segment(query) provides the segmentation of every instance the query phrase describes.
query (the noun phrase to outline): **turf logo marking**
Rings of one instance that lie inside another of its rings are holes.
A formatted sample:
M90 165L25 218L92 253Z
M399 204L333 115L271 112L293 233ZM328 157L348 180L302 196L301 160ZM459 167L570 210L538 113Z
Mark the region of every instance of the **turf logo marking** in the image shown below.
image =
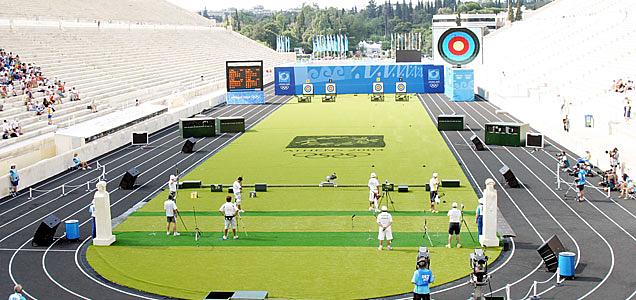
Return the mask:
M290 142L286 148L385 148L384 135L337 135L335 136L297 136Z

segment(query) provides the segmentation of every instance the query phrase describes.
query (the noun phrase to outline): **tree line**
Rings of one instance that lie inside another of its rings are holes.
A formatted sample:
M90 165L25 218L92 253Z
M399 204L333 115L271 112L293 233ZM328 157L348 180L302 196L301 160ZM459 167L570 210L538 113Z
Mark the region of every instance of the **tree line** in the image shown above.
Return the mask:
M537 8L552 0L487 0L478 2L474 1L463 2L452 0L436 0L432 1L418 0L392 0L387 0L381 4L373 0L369 0L368 4L361 8L340 9L332 7L321 8L316 5L304 5L297 10L279 11L266 15L258 15L252 12L243 10L236 10L225 15L224 22L231 22L233 29L248 37L261 42L271 48L275 49L277 35L290 36L292 47L300 47L310 54L312 50L312 37L318 35L348 34L350 45L355 46L361 41L370 41L382 42L384 48L389 48L390 33L414 32L422 34L424 44L422 48L424 53L430 54L432 34L431 27L433 14L480 13L504 13L508 10L508 17L509 21L522 20L521 6L524 5L529 8ZM201 15L208 16L206 11L201 11Z

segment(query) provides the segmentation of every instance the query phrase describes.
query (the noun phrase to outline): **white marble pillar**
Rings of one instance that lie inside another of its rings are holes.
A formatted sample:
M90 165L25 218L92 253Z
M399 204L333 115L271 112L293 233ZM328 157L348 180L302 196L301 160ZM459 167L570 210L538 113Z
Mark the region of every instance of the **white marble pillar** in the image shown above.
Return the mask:
M485 247L494 247L499 246L499 240L497 236L497 193L495 189L495 181L489 177L485 182L486 186L483 192L483 197L484 201L483 208L483 234L480 238L480 244Z
M112 233L110 199L109 194L106 189L106 181L101 181L97 183L97 191L94 196L95 214L96 237L93 241L93 245L100 246L108 246L115 242L116 238Z

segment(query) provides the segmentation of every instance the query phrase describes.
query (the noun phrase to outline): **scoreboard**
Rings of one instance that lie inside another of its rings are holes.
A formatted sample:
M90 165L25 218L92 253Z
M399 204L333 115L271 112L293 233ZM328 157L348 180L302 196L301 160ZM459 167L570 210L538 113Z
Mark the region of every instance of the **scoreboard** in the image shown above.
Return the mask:
M263 61L226 61L226 70L227 92L245 90L263 90Z

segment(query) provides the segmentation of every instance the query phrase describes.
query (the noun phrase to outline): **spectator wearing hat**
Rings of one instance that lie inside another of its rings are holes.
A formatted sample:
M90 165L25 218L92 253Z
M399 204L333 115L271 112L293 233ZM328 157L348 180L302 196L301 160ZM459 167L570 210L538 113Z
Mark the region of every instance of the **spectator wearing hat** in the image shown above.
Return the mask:
M454 201L452 204L452 209L448 211L447 215L449 216L449 234L447 248L451 248L452 238L455 234L457 243L457 248L461 248L460 239L460 229L461 215L461 211L457 208L458 204Z
M17 188L19 184L19 175L15 164L11 164L9 172L9 177L11 185L11 186L10 190L13 197L17 196Z
M388 211L387 206L382 206L381 209L382 213L378 214L376 221L379 227L378 237L379 243L378 250L383 250L383 243L386 238L387 244L387 250L392 250L391 243L393 239L391 225L392 227L392 215Z
M432 177L429 181L430 195L430 209L431 213L436 213L439 211L437 211L435 206L438 195L439 181L438 177L438 173L434 173L433 172Z
M14 287L14 293L9 296L8 299L9 300L26 300L26 299L22 293L22 287L20 284L16 284Z

